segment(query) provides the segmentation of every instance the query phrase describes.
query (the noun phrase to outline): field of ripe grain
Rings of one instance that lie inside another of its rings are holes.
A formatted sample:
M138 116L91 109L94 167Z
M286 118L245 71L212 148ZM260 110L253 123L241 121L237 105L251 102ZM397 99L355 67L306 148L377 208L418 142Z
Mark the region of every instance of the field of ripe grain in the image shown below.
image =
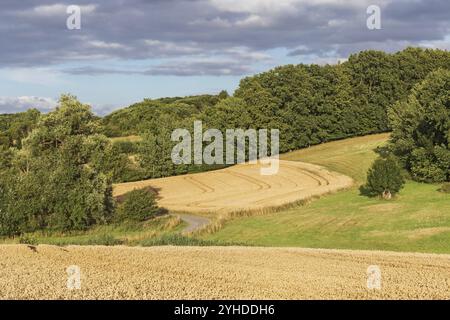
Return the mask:
M250 210L255 210L279 206L348 187L353 184L353 180L345 175L329 171L317 165L298 162L281 160L278 174L264 176L260 174L261 164L243 164L220 170L195 174L119 184L114 186L114 195L119 196L134 189L150 187L158 191L159 205L173 211L200 213L217 213Z
M150 248L110 247L60 247L41 245L31 249L25 245L2 245L0 249L0 299L7 299L295 299L450 299L450 255L414 254L383 252L286 248L216 247L154 247ZM378 265L381 271L381 290L367 290L367 268L371 265ZM68 290L66 268L71 265L77 265L81 271L81 290Z

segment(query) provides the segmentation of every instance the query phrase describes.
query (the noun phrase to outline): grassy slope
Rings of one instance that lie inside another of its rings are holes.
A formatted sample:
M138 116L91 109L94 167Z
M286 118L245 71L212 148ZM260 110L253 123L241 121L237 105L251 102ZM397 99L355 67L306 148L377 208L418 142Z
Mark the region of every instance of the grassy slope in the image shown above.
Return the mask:
M356 188L324 197L307 205L268 215L242 218L231 221L221 230L214 234L203 236L210 240L218 240L237 241L254 245L275 246L295 246L321 248L371 249L403 251L450 253L450 195L437 192L438 186L408 182L396 200L388 202L376 199L371 199L361 196ZM358 182L363 182L366 171L376 156L372 150L386 141L388 135L374 135L329 143L283 155L282 159L297 160L319 164L351 176Z
M389 134L377 134L375 135L365 136L331 142L299 150L281 155L280 158L284 160L298 161L307 162L320 165L328 168L334 171L342 173L352 177L359 183L364 182L367 171L371 164L377 156L373 151L376 147L384 145L389 138Z

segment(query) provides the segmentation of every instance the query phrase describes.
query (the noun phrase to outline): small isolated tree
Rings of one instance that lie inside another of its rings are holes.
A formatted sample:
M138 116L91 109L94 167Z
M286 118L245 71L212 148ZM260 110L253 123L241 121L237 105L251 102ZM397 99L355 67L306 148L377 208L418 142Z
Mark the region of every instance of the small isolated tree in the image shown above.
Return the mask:
M153 218L158 213L158 209L155 198L155 194L151 191L147 189L143 189L139 190L134 190L124 195L123 201L118 208L118 218L121 220L126 220L139 222L147 220Z
M369 170L367 177L367 183L361 189L362 193L371 196L380 196L387 200L391 199L393 195L394 195L400 191L404 184L404 179L401 173L400 167L396 159L391 156L384 158L378 158Z

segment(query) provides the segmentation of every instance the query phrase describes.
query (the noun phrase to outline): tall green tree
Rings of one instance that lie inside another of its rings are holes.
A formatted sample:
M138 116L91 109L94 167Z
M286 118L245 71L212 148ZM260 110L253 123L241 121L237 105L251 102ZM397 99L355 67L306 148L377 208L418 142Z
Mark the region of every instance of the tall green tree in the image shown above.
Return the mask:
M172 161L171 154L174 144L171 140L171 130L165 127L161 127L159 131L155 133L149 132L143 135L143 139L140 145L138 158L141 166L144 170L147 178L157 178L175 175L175 166Z
M393 131L391 139L391 147L396 155L400 157L404 165L409 171L414 179L419 181L436 182L449 181L450 175L450 71L441 69L428 75L423 82L415 86L407 100L395 104L389 111L389 116Z
M2 187L6 196L3 200L0 225L9 225L8 219L12 221L18 221L18 231L25 232L45 228L52 228L62 230L83 229L93 224L107 222L111 217L114 209L112 196L111 175L107 172L95 161L101 154L106 152L108 147L105 138L97 135L99 127L98 120L90 110L89 106L81 104L75 97L68 95L63 95L56 110L42 117L36 127L23 142L22 150L14 152L11 162L11 169L3 172Z

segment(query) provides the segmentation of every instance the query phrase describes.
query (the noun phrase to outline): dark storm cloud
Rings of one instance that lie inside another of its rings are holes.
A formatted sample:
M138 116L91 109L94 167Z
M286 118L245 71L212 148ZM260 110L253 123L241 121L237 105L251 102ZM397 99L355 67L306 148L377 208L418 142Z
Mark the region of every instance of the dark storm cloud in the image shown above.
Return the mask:
M87 68L80 68L66 71L79 74L130 73L176 75L204 75L241 74L249 71L249 56L253 55L252 63L264 58L254 54L276 48L287 48L291 55L307 55L328 56L332 53L342 57L360 49L377 48L393 51L424 42L442 41L450 30L448 15L450 11L450 0L389 0L371 1L309 0L152 0L127 0L33 1L29 0L21 1L3 0L0 15L0 67L20 67L41 66L82 61L89 62L108 59L128 60L145 59L183 59L185 63L175 65L163 64L144 71L114 70ZM382 7L382 30L369 31L366 26L366 7L376 1ZM75 3L82 6L82 30L67 31L65 6ZM223 62L207 62L215 58ZM206 61L198 62L200 57Z

